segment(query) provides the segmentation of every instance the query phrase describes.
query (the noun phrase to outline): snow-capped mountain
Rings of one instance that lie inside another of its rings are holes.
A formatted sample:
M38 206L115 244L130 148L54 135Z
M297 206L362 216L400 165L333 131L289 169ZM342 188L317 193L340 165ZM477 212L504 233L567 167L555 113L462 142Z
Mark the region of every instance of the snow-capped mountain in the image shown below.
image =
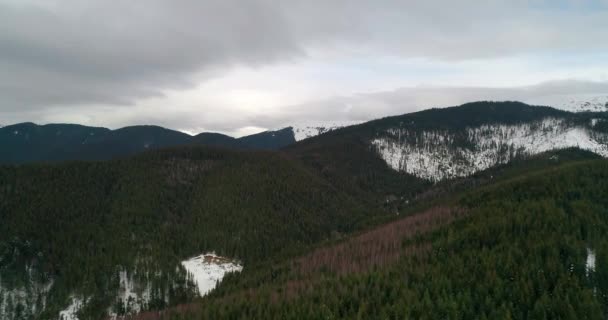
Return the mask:
M574 147L593 152L604 157L608 157L608 118L602 113L590 114L570 113L543 107L533 107L524 105L490 104L477 103L461 107L433 110L397 117L377 132L369 141L380 157L392 168L427 180L434 181L467 176L496 165L507 163L516 158L523 158L548 151Z
M293 131L295 140L299 141L319 135L328 132L344 127L358 124L363 121L351 121L347 120L345 121L321 121L317 122L301 123L297 125L292 125L291 127Z
M608 94L598 95L589 94L585 95L558 95L539 98L532 101L528 101L529 103L539 105L546 105L562 110L572 112L583 112L587 111L594 112L608 112Z

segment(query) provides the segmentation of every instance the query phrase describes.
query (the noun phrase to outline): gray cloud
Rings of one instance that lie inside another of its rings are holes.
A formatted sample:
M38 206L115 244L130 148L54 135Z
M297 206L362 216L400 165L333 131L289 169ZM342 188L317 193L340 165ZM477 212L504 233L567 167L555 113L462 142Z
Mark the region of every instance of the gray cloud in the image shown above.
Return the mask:
M420 58L452 62L529 54L566 52L570 54L603 52L608 46L604 39L608 38L607 5L605 1L579 1L567 2L510 0L500 1L408 1L386 0L373 1L323 0L296 1L252 0L168 0L104 1L0 0L0 116L9 120L34 115L33 120L58 119L63 112L68 120L73 113L80 113L95 122L95 114L116 112L125 118L111 122L115 127L135 117L133 104L142 99L163 95L169 89L184 89L222 75L235 66L258 67L325 56L388 56L402 58ZM182 126L194 127L193 114L214 113L214 105L203 105L178 115L171 114L170 106L159 106L148 114L139 116L139 122L148 120L178 128ZM234 116L230 123L202 124L221 130L233 130L241 126L277 123L256 120L260 118L253 114ZM396 92L381 99L363 98L377 111L393 113L390 101L404 98ZM368 117L370 112L353 106L348 117ZM460 89L460 94L480 88ZM417 89L417 96L424 95L424 90ZM289 111L279 110L276 118Z
M20 108L88 102L118 104L131 103L134 99L159 94L163 88L177 88L190 86L196 81L193 76L203 74L208 76L231 64L262 64L301 54L284 28L280 27L272 6L238 1L161 1L153 0L118 3L103 1L92 1L39 5L15 4L0 2L0 65L3 71L0 77L0 102L3 108L16 107Z

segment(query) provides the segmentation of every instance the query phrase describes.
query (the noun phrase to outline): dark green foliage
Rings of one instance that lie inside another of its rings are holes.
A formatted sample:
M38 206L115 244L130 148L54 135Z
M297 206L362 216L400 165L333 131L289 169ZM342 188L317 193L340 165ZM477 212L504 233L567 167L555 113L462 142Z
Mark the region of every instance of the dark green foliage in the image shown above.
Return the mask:
M594 130L600 132L604 133L608 133L608 120L604 118L602 121L598 121L593 127Z
M25 266L33 265L38 273L56 279L52 294L58 299L56 306L66 307L66 296L76 290L84 294L94 294L100 305L110 304L118 266L140 273L160 269L172 275L180 260L209 251L239 259L248 267L262 261L291 254L311 244L354 229L354 224L375 213L360 206L358 201L339 191L298 164L277 153L265 152L232 152L221 150L197 148L182 148L149 152L130 159L104 162L81 162L51 165L0 167L0 254L5 253L0 261L0 272L16 279L15 273L24 272ZM160 278L157 285L166 285Z
M338 188L347 192L357 198L371 203L376 206L385 202L389 195L410 199L417 193L429 187L431 183L405 173L398 172L387 166L386 162L379 157L369 143L369 139L358 135L360 131L352 131L349 127L303 141L283 149L285 153L298 160Z
M403 242L403 254L398 262L372 271L338 276L327 271L301 278L287 269L275 280L265 277L253 291L237 289L239 278L228 279L233 290L219 292L204 301L200 308L187 314L187 319L246 319L250 318L273 319L604 319L608 311L607 293L608 264L608 161L596 161L574 165L567 165L502 182L464 196L456 204L468 211L467 217L439 230ZM429 251L413 255L406 253L406 247L429 244ZM597 255L595 271L585 269L589 249ZM296 282L301 290L288 291ZM264 272L260 271L257 277L263 277ZM251 278L246 283L255 283Z

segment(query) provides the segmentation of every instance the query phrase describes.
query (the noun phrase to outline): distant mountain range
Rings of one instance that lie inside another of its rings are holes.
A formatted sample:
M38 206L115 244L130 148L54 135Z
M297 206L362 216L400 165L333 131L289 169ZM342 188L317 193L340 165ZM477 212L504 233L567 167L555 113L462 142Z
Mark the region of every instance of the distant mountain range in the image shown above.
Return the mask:
M220 133L205 132L192 136L182 132L151 125L131 126L115 130L99 127L93 127L74 124L53 124L39 125L32 123L22 123L6 126L0 126L0 146L4 151L0 156L0 163L52 162L70 160L106 160L129 155L152 149L183 145L199 145L233 149L252 150L277 150L290 144L347 126L361 123L353 121L321 121L313 123L308 123L236 138Z
M183 145L200 145L243 150L278 150L300 141L308 139L347 127L359 125L362 121L296 121L293 125L280 129L237 138L222 134L205 132L194 136L157 126L132 126L114 130L98 127L91 127L73 124L55 124L39 125L32 123L23 123L5 126L0 126L0 163L55 162L69 160L106 160L129 155L152 149ZM594 144L583 132L574 130L572 126L558 119L546 119L536 118L542 122L533 125L563 130L551 137L544 136L539 141L532 133L536 128L521 127L493 128L502 132L484 133L490 140L481 143L496 143L496 134L502 134L500 143L526 148L533 141L534 145L528 153L535 153L558 148L582 145L583 149L592 149L604 155L605 148ZM416 153L400 148L408 155L401 155L394 141L376 137L367 137L380 152L382 156L391 167L433 180L469 174L488 165L476 164L476 169L454 169L457 171L443 170L448 166L455 165L454 158L427 154L420 154L417 160L413 160ZM558 96L545 101L559 110L575 113L608 113L608 96ZM397 140L416 126L401 123L385 129L391 131L400 130ZM435 127L424 133L428 140L447 139L446 132L439 133ZM431 122L441 123L443 115L455 112L449 108L430 112L434 118ZM461 153L457 156L471 162L473 158L492 164L495 160L480 160L479 155L471 152L468 156ZM489 128L473 128L469 125L469 129L458 133L458 135L471 134L473 130L484 130ZM501 123L500 114L487 118L490 122ZM390 118L408 118L418 114L427 114L424 111ZM506 139L504 130L516 130L520 133L510 132L511 137ZM568 113L554 113L558 118L562 118ZM430 174L427 170L434 170L443 174ZM469 123L456 115L464 126ZM384 123L375 120L367 123ZM487 111L482 109L475 111L483 113ZM417 143L423 143L418 136ZM444 140L438 143L450 143ZM417 166L425 169L414 169ZM428 169L429 165L436 169ZM364 127L371 126L366 123Z
M239 138L235 138L217 133L203 133L193 136L180 132L156 126L134 126L113 130L105 128L68 124L55 124L39 125L32 123L21 123L0 128L0 147L3 151L0 155L0 163L54 162L68 160L105 160L137 153L147 150L180 145L201 145L237 149L262 149L275 150L295 142L293 133L290 128L273 131L268 131Z

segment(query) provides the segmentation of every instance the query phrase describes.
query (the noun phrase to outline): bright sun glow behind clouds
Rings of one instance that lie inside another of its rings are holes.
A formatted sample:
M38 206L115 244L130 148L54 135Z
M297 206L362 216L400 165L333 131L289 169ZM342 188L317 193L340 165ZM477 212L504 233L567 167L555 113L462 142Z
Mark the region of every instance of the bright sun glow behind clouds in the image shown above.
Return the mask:
M449 87L497 88L527 87L556 80L607 81L608 55L603 59L591 62L563 63L568 57L549 63L542 61L543 57L532 56L465 61L455 63L426 61L421 59L400 60L388 57L375 59L356 59L340 61L321 60L317 62L306 61L302 63L255 68L243 67L235 68L220 77L205 81L195 88L188 90L169 91L162 97L138 102L136 106L168 105L167 114L151 120L155 123L162 123L164 119L176 121L184 125L180 129L188 132L219 131L238 135L290 125L307 117L314 120L367 120L377 117L408 112L427 107L436 107L459 103L460 99L452 99L448 94L435 98L428 95L428 88L439 89ZM373 106L367 98L371 112L354 114L353 105L362 104L361 94L393 91L402 88L410 88L414 97L419 87L418 98L392 102L388 107L384 101L381 108ZM230 127L235 119L250 125L246 130ZM126 117L125 125L137 120L140 112L134 112L131 119ZM185 119L172 119L170 114L178 115L191 114ZM581 89L573 86L571 91L563 94L579 94ZM496 99L509 99L508 95L496 95ZM485 93L478 98L493 98ZM347 98L349 102L339 102L341 98ZM338 119L325 119L326 115ZM336 103L326 104L333 99ZM466 93L473 98L477 96Z

